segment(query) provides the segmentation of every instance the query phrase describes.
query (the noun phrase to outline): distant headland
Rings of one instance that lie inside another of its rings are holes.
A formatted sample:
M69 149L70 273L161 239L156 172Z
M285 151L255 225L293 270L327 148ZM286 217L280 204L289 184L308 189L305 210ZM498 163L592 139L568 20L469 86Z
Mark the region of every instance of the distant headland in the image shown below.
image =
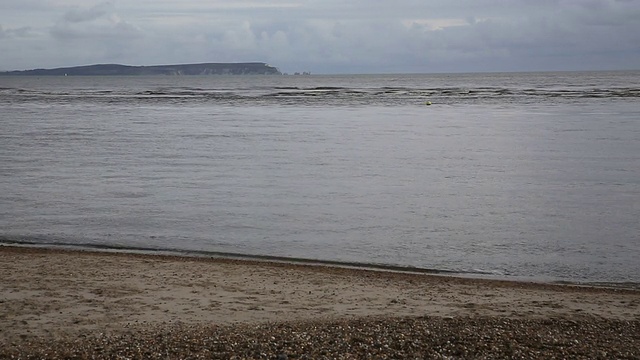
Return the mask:
M82 66L68 67L49 69L38 69L19 71L8 71L0 72L0 75L25 76L130 76L153 75L281 75L281 72L276 68L265 63L251 62L249 63L211 63L189 64L166 65L144 66L132 66L116 64L101 64Z

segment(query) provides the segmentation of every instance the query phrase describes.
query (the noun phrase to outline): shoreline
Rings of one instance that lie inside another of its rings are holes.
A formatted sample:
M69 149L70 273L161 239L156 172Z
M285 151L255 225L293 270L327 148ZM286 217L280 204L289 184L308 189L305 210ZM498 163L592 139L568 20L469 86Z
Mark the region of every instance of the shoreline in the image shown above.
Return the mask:
M267 263L278 263L296 265L335 267L359 270L363 270L446 276L484 280L492 280L512 282L597 287L620 289L640 290L640 282L632 282L628 281L622 282L598 281L578 281L539 277L513 276L482 271L469 271L445 269L427 268L408 265L400 265L376 263L364 263L360 262L291 257L272 255L259 255L217 251L167 249L124 246L110 246L98 244L92 244L52 243L42 244L34 242L22 242L5 239L0 240L0 250L4 247L43 249L44 250L58 250L72 252L89 252L143 255L154 256L166 256L180 258L199 258L215 260L234 260Z
M415 336L416 352L379 354L427 356L432 347L422 331L429 331L436 338L442 334L460 339L461 334L466 334L462 344L498 355L514 349L505 345L507 334L532 333L521 338L515 348L530 351L539 345L525 343L536 336L557 332L555 339L566 338L565 347L578 351L582 345L570 343L590 338L595 350L610 354L640 356L640 290L471 278L446 275L422 274L242 259L192 257L23 247L0 246L0 345L0 358L14 354L53 354L51 348L90 352L60 353L50 358L76 356L82 358L97 354L105 358L114 357L114 344L140 344L141 339L157 339L149 347L158 346L158 337L179 343L181 336L202 340L215 338L226 344L219 357L230 358L232 354L246 354L242 358L274 358L280 350L292 358L294 354L321 354L314 351L342 351L341 345L331 350L321 336L332 336L338 339L370 338L381 344L403 334ZM484 331L495 337L497 351L476 347L486 339L473 337ZM212 350L211 345L195 341L194 347L177 346L188 355ZM301 333L318 334L307 347L285 349L287 344L297 344ZM255 340L267 347L264 357L241 352L256 346ZM561 354L556 346L546 345L538 350ZM612 339L624 339L624 343L610 349ZM272 336L280 348L268 348ZM476 351L459 357L478 357ZM246 349L227 345L245 343ZM108 345L95 345L108 340Z

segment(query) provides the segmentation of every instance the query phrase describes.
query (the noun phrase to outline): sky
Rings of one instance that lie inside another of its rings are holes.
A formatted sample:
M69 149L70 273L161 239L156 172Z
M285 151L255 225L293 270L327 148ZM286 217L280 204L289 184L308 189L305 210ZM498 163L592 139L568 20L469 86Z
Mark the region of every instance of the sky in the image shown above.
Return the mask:
M603 70L640 69L640 0L267 0L0 0L0 70L18 70L112 63L131 65L151 65L210 62L265 62L289 73L306 71L323 74L360 73L414 73Z

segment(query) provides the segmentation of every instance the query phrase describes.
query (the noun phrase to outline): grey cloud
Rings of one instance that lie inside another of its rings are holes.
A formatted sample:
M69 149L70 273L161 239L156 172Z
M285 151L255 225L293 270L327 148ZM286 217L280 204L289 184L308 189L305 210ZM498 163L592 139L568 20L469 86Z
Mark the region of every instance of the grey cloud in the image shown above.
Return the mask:
M315 72L409 72L537 70L640 67L640 0L459 0L454 2L439 0L399 0L392 2L380 0L328 0L320 1L284 0L258 3L258 8L246 1L220 2L180 0L141 0L134 2L104 3L91 7L67 8L68 3L83 4L78 0L65 0L64 5L56 0L48 0L49 4L57 4L56 12L47 13L53 21L48 25L5 22L0 15L4 28L0 33L7 44L9 31L27 24L35 29L28 34L46 34L36 40L32 35L30 44L58 54L58 62L80 60L99 62L110 59L116 62L144 65L173 62L226 61L267 61L288 72L308 70ZM34 57L29 50L22 46L25 57ZM10 57L0 53L1 62ZM40 60L52 58L39 55Z
M233 60L255 57L290 68L311 67L315 69L332 69L328 71L401 71L412 68L418 71L498 71L503 67L513 70L542 70L560 67L580 66L587 63L581 56L581 51L591 52L595 49L603 48L613 52L622 52L636 40L639 34L630 30L639 28L634 20L618 23L615 28L604 29L590 24L580 14L584 6L573 9L526 13L513 17L475 18L472 22L462 17L463 25L446 27L436 31L427 26L416 23L411 26L404 26L400 20L306 20L302 19L269 21L265 20L249 22L241 27L234 23L218 24L220 28L210 27L205 37L212 49L224 49L217 52L211 51L211 55ZM604 18L613 18L620 15L611 11L606 14L599 15ZM607 41L607 38L618 38L617 42ZM559 62L554 65L554 58Z
M14 38L12 37L22 38L30 36L32 29L31 27L9 28L5 29L1 24L0 26L0 39L5 38Z
M129 40L133 37L139 37L140 35L139 30L134 26L125 22L118 22L112 23L88 26L75 26L63 23L57 24L50 29L50 33L55 39L60 40L87 39L101 40L110 39L117 42L125 42Z
M119 18L112 3L106 2L86 9L75 9L65 13L61 20L50 28L50 33L54 38L59 40L90 39L100 40L111 39L114 43L121 42L126 42L133 38L141 36L137 27Z
M76 23L90 21L95 20L108 14L113 11L113 3L102 3L87 9L76 9L69 11L64 14L63 19L65 22Z
M19 10L28 10L32 11L50 7L50 6L46 0L23 0L19 1L7 0L0 0L0 9L8 10L12 11Z

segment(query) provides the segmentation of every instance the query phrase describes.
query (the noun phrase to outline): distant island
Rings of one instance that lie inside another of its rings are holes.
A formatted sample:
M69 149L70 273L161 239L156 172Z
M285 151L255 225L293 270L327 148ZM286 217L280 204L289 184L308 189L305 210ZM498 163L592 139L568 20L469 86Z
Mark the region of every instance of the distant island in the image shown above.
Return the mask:
M264 63L252 62L250 63L211 63L189 64L166 65L146 66L132 66L116 64L103 64L47 69L38 69L19 71L8 71L0 72L0 75L23 76L131 76L154 75L281 75L281 72L276 68Z

